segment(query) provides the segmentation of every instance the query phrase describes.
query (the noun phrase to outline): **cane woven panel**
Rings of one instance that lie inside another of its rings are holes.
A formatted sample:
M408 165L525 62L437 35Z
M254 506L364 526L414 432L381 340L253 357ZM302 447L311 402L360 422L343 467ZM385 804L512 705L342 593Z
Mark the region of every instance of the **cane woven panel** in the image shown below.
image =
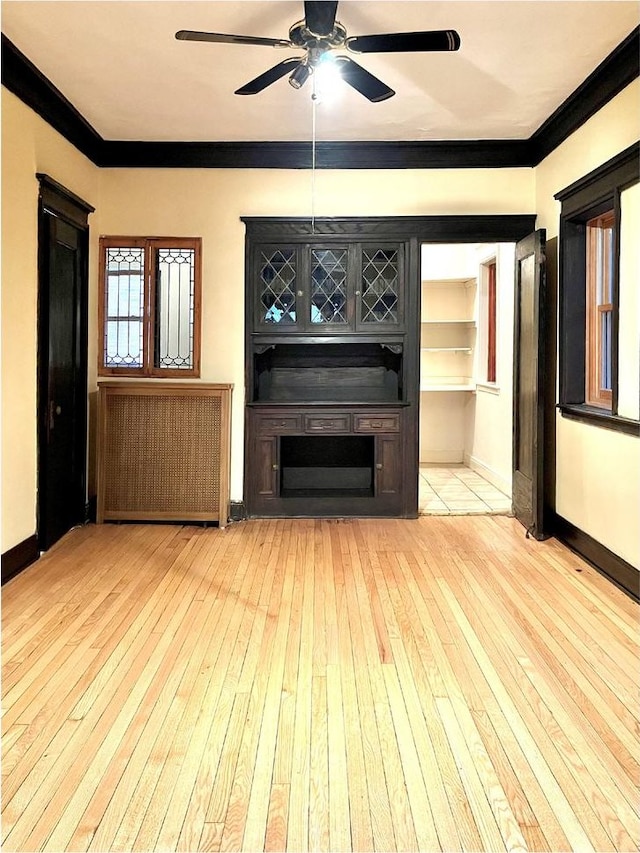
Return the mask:
M101 413L102 418L99 501L101 512L99 520L133 519L148 520L217 520L225 524L228 489L224 479L228 477L228 407L223 394L198 394L158 389L158 393L140 393L102 388Z

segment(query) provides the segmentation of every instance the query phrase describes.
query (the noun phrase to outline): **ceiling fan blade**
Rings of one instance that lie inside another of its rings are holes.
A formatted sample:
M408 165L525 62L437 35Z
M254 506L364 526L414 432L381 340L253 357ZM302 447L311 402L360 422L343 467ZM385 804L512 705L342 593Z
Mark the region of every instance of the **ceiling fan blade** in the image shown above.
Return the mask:
M342 79L365 97L372 102L379 102L388 99L394 95L396 92L349 57L343 56L339 56L335 58L335 62L339 69Z
M348 38L345 43L347 49L360 53L423 52L432 51L454 51L459 49L461 43L459 35L455 30L431 31L369 35Z
M301 63L301 57L287 59L271 68L235 91L235 94L242 95L250 95L257 94L276 81L287 74L293 72Z
M287 40L258 37L239 35L195 31L187 30L181 30L175 33L175 38L179 40L249 45L257 45L277 47L292 47L291 43Z
M331 0L305 0L304 4L305 14L305 22L308 29L316 36L327 36L331 34L334 28L338 2Z

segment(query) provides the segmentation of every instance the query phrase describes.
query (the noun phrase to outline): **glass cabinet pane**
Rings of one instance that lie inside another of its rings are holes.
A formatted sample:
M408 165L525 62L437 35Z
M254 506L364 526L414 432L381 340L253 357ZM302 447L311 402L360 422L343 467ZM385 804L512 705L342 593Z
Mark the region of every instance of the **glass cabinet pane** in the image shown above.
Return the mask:
M363 248L362 255L361 308L360 318L362 323L399 323L399 260L397 248Z
M296 253L294 248L279 248L272 251L262 250L259 255L258 275L260 323L284 326L295 324L297 320L296 295L297 280L296 259Z
M312 324L347 324L347 303L346 299L347 285L347 249L312 249L311 256L311 277L310 320Z

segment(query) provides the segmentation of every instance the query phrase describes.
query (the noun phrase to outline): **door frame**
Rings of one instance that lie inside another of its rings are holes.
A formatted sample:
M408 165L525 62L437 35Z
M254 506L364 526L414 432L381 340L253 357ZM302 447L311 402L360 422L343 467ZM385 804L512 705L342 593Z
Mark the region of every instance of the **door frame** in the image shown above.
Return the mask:
M47 443L49 359L49 268L50 262L49 219L52 215L64 221L81 232L83 258L78 296L75 307L75 320L78 339L75 378L76 399L74 415L77 425L75 450L78 459L84 459L84 465L79 466L76 484L79 495L83 495L82 521L85 517L87 494L88 403L88 261L89 237L88 216L96 209L45 173L35 173L39 183L38 212L38 272L37 323L37 474L36 525L39 550L44 550L45 495L47 487Z
M535 230L536 214L518 214L514 215L473 215L429 216L419 218L425 225L419 233L417 251L419 259L421 244L446 244L505 243L516 244ZM408 300L408 310L416 317L418 346L416 354L417 398L417 428L415 438L415 449L416 457L419 461L419 420L420 416L419 367L419 354L421 303L421 265L418 259L418 280L414 289L413 304ZM418 478L416 478L416 509L418 505Z

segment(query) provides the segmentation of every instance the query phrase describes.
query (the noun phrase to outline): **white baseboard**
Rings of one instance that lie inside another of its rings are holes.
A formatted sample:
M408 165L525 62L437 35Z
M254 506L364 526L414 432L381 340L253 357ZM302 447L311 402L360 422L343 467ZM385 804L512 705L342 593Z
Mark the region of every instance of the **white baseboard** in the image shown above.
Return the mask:
M512 491L511 482L497 472L486 465L482 461L466 453L464 455L464 464L471 469L478 473L507 496L511 497Z

